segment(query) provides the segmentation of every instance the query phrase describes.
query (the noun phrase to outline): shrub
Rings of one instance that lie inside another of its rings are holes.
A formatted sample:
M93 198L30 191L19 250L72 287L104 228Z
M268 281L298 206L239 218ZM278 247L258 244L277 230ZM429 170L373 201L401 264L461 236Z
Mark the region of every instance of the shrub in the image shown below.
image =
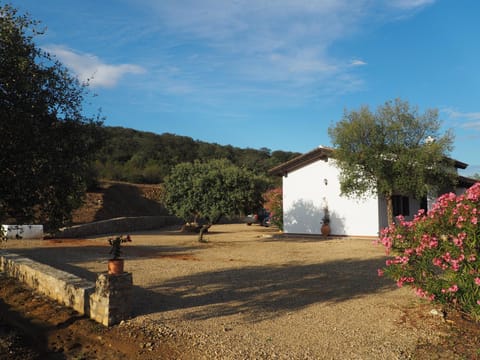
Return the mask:
M282 190L280 187L268 190L264 195L264 199L265 201L264 206L270 213L271 219L271 223L276 226L281 230L283 230L283 201Z
M469 313L475 320L480 320L480 230L478 225L480 213L480 183L477 183L460 196L450 193L441 196L430 211L419 210L413 221L406 221L401 217L397 217L397 223L383 230L379 241L385 246L388 255L392 250L393 256L386 261L386 267L378 271L380 275L385 275L395 280L400 287L406 284L412 287L419 296L460 310Z

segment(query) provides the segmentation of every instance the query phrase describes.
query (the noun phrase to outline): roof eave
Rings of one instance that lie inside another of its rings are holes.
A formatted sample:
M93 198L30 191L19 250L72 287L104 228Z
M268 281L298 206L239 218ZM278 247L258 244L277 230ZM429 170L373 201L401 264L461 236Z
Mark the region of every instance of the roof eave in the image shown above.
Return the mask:
M287 174L292 171L296 170L312 163L318 160L326 160L331 157L335 149L321 146L317 148L304 154L298 156L288 161L273 168L268 171L271 175L283 176ZM448 157L445 158L448 160L453 161L454 166L459 169L466 169L469 165L465 163Z
M290 172L296 170L312 163L318 160L327 160L332 155L333 149L325 147L319 147L304 154L298 156L292 159L269 170L269 174L280 176L284 176Z

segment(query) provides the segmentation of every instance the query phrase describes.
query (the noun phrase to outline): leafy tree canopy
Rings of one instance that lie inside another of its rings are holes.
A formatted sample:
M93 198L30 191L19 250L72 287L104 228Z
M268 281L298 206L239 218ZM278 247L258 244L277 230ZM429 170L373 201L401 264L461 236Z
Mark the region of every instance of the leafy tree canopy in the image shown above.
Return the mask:
M389 223L393 222L391 196L395 193L406 195L413 194L417 199L425 196L430 192L454 183L456 176L452 161L446 157L453 143L453 135L450 131L440 134L441 123L438 118L438 111L429 109L421 115L416 107L411 107L408 102L397 99L393 101L388 101L374 112L365 106L357 110L345 112L343 118L334 126L328 129L335 151L335 158L341 171L341 190L345 195L360 196L371 193L378 193L384 195L387 201Z
M175 166L165 182L166 198L166 206L176 215L187 221L191 221L201 217L208 222L201 231L199 240L202 241L203 232L225 215L239 215L261 207L263 201L262 195L267 188L269 183L265 177L256 175L251 171L234 165L225 159L204 162L196 161L192 163L182 163Z
M258 174L266 174L269 169L286 161L300 154L286 151L271 151L265 148L259 149L243 149L227 145L222 145L195 140L189 137L165 133L160 135L121 127L103 127L105 143L98 156L96 164L100 178L141 183L160 183L169 174L171 169L176 165L183 162L192 162L196 160L206 161L224 158L230 160L233 164L253 171Z
M72 209L80 205L94 151L98 146L100 139L97 131L100 121L86 118L82 115L82 104L85 88L57 61L34 44L34 37L41 33L37 30L38 24L26 15L20 15L10 5L0 6L0 155L0 221L5 222L40 222L51 228L57 228L69 220Z

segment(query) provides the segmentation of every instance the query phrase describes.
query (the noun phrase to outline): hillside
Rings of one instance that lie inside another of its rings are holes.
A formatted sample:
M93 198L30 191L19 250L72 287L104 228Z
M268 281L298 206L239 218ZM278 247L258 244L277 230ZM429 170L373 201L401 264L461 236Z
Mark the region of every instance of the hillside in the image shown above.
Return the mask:
M266 148L258 149L248 148L244 149L227 145L222 145L195 140L189 137L165 133L160 135L121 127L102 127L104 143L97 155L95 169L99 178L134 183L154 184L161 183L175 165L184 162L192 162L196 160L205 161L224 158L229 160L237 166L246 168L258 174L266 175L269 169L289 160L300 154L280 150L272 151Z
M80 224L120 217L148 216L159 215L168 215L166 210L159 201L162 191L162 187L158 185L137 184L109 181L102 181L94 191L87 192L84 205L72 214L73 219L73 224Z

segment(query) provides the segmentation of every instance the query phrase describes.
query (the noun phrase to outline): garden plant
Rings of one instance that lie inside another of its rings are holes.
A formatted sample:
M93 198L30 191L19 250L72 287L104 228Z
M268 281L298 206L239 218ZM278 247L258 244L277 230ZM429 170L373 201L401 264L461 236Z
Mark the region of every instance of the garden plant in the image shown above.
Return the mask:
M277 187L269 190L264 194L264 199L265 201L264 206L270 213L271 219L271 223L276 226L283 231L283 196L281 187Z
M480 213L480 183L476 183L463 194L458 196L453 193L442 195L428 212L420 210L411 222L397 216L397 223L391 225L383 230L379 241L385 246L387 254L393 254L386 262L386 267L378 270L380 276L384 275L396 281L398 286L408 285L412 287L419 296L443 305L447 307L452 307L469 314L475 320L480 320L480 229L478 225Z

